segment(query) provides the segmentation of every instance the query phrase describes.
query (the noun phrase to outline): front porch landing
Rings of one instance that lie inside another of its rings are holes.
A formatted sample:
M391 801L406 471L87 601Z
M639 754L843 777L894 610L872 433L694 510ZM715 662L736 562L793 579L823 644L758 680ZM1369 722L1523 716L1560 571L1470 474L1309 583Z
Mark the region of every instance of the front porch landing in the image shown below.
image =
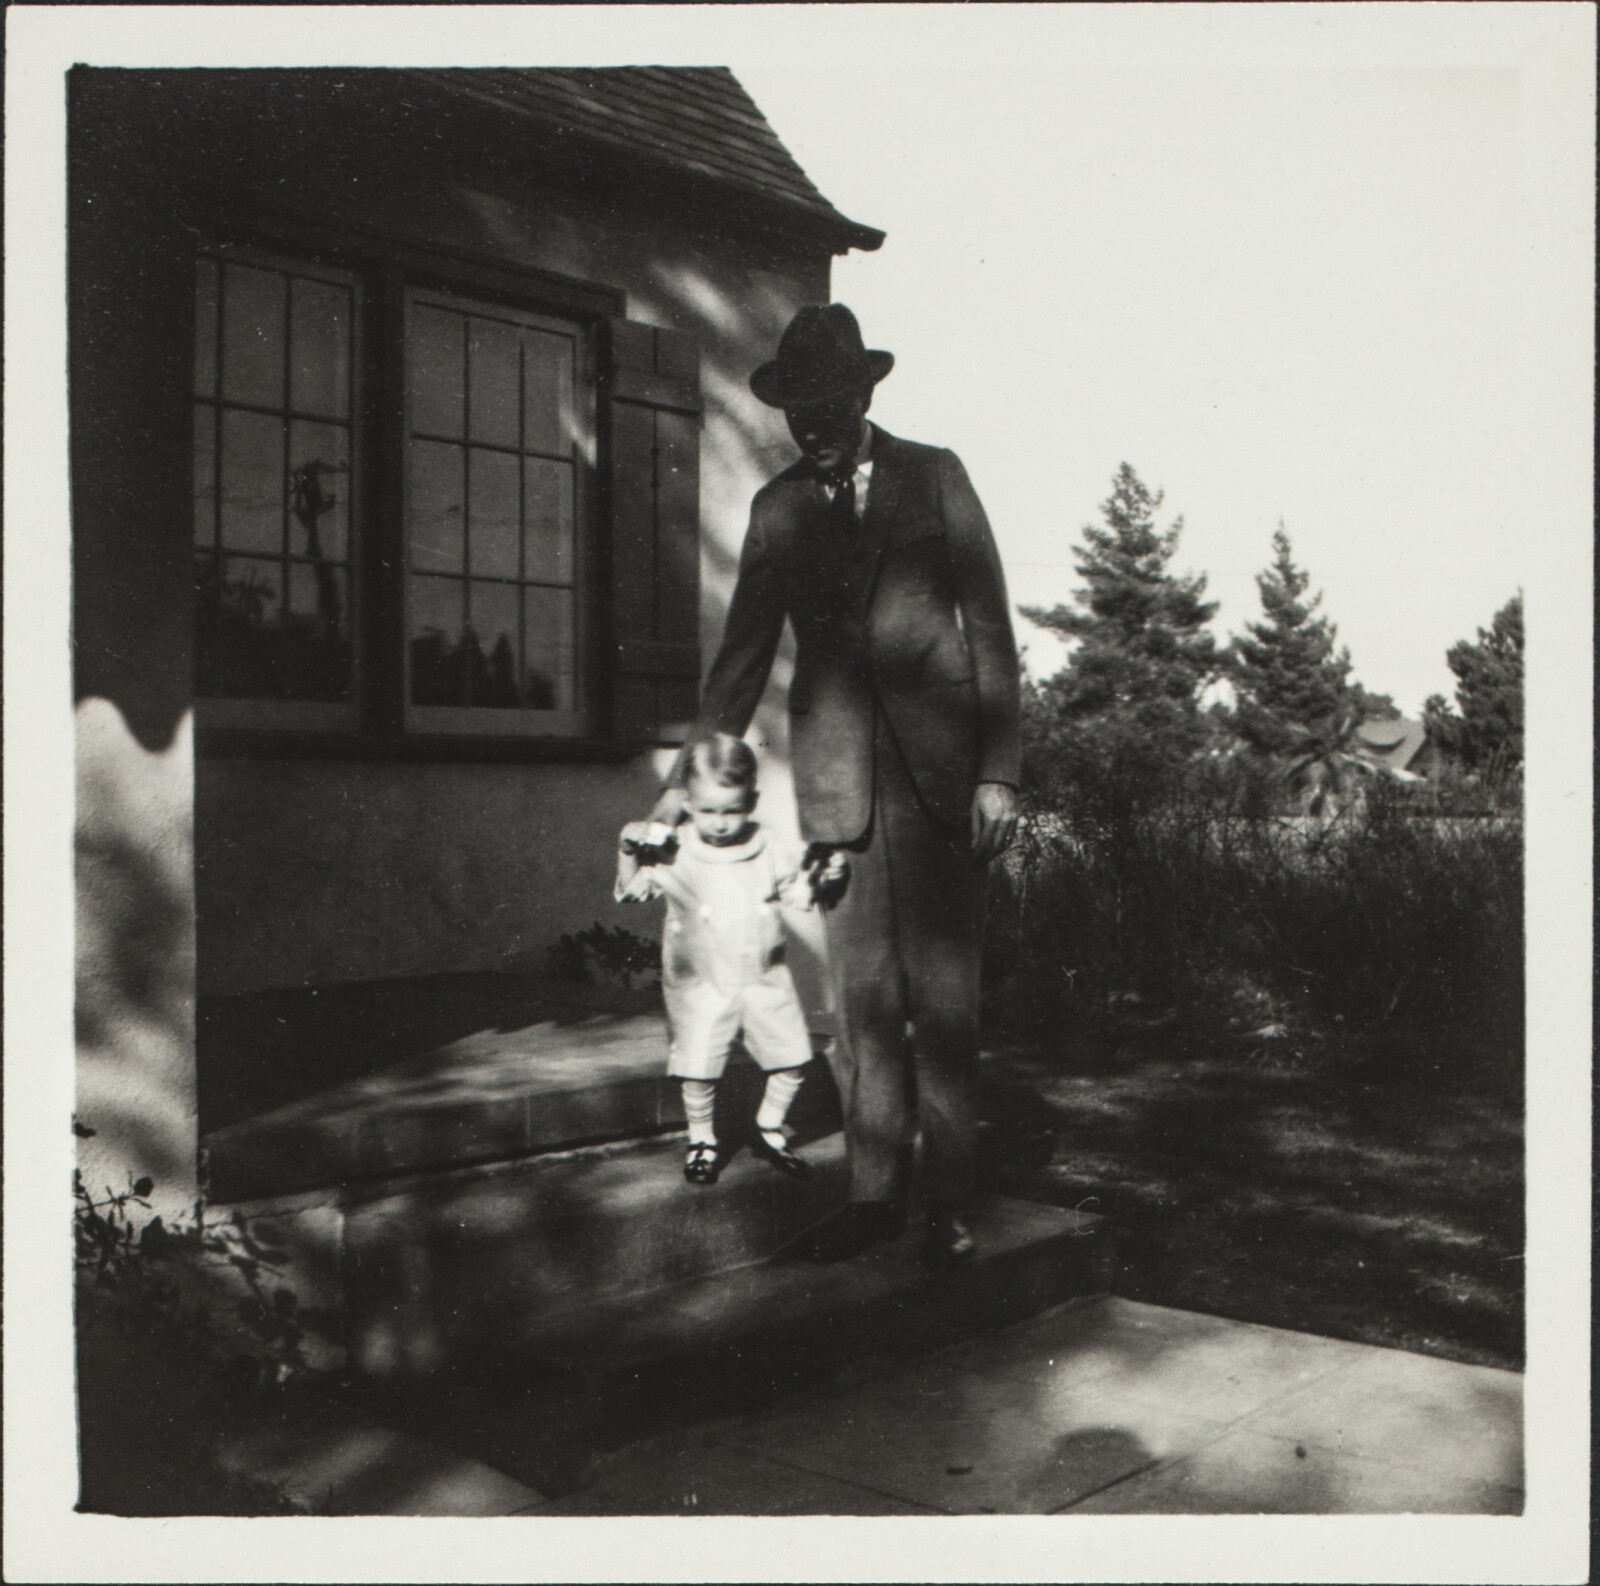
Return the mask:
M234 1202L505 1161L597 1141L634 1138L682 1126L683 1118L676 1087L664 1082L666 1035L664 1017L652 1013L629 1016L591 1014L477 1031L410 1058L204 1135L211 1200Z

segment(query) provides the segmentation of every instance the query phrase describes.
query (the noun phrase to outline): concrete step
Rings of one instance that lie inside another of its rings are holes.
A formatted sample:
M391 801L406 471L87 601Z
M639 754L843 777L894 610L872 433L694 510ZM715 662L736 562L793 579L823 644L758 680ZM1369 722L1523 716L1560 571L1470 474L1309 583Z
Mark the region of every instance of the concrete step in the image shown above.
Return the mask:
M515 1352L568 1368L635 1371L645 1364L741 1348L756 1336L823 1339L846 1355L891 1336L900 1343L923 1348L926 1334L989 1327L1109 1286L1109 1239L1105 1220L1097 1215L996 1196L969 1218L980 1252L971 1263L933 1266L923 1260L921 1227L913 1226L902 1238L846 1262L818 1265L788 1256L651 1291L527 1315L513 1335Z
M231 1202L498 1161L595 1141L620 1139L678 1127L684 1122L677 1087L663 1078L667 1035L661 1014L548 1020L513 1030L482 1030L404 1062L207 1134L203 1139L212 1201Z
M539 1501L539 1491L472 1456L416 1437L343 1405L303 1406L288 1401L273 1415L239 1416L218 1434L217 1462L230 1474L265 1484L301 1514L337 1516L380 1515L451 1517L487 1517L514 1514Z
M367 1376L419 1376L485 1352L519 1352L527 1327L550 1313L615 1301L764 1260L844 1200L847 1191L843 1135L835 1134L800 1148L814 1172L805 1180L788 1179L745 1151L734 1157L715 1186L693 1186L683 1179L684 1137L676 1135L575 1150L389 1185L367 1199L346 1198L343 1216L343 1294L350 1365Z
M440 1360L438 1368L412 1377L367 1377L361 1390L375 1407L417 1436L480 1458L552 1498L585 1488L597 1455L667 1431L733 1414L760 1414L807 1384L885 1357L906 1357L1018 1321L1069 1300L1107 1291L1113 1262L1109 1226L1092 1214L997 1197L972 1217L980 1253L970 1265L932 1268L923 1263L915 1234L844 1263L824 1267L778 1259L653 1290L501 1315L499 1336Z

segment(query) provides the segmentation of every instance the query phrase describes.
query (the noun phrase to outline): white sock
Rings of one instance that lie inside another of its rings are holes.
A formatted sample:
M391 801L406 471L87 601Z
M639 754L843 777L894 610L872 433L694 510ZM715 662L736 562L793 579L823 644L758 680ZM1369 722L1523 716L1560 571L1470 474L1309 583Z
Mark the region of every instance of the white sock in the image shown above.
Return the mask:
M686 1079L681 1082L682 1098L688 1125L688 1136L691 1144L715 1145L716 1141L713 1123L716 1082Z
M803 1067L769 1073L761 1103L756 1116L756 1125L769 1145L778 1150L787 1144L782 1129L790 1107L803 1082L805 1071Z

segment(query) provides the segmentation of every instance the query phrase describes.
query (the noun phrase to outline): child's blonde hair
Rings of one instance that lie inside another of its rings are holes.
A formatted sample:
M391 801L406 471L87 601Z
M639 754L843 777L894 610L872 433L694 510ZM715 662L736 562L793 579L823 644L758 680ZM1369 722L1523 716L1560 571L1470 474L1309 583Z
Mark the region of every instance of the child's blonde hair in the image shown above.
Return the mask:
M695 742L691 748L685 768L685 786L692 777L699 776L726 788L742 788L753 794L757 778L757 761L754 751L744 740L725 732L718 732Z

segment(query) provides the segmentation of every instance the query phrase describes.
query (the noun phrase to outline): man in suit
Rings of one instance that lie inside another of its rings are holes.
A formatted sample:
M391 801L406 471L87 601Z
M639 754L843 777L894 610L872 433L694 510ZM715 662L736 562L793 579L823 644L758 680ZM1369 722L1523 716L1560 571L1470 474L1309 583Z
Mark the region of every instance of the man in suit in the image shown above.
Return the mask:
M744 734L765 687L786 618L797 636L797 658L789 695L792 765L802 834L814 854L845 850L849 882L827 917L828 956L841 1027L835 1056L850 1163L850 1202L811 1236L808 1252L816 1260L843 1260L903 1228L907 1150L920 1123L930 1216L929 1253L944 1260L970 1257L974 1245L963 1215L973 1201L981 941L988 866L1015 835L1019 770L1019 669L1002 570L983 508L955 454L898 439L865 420L875 386L893 367L892 354L866 349L851 310L835 304L801 309L749 384L762 402L782 408L803 457L757 492L724 633L691 740L714 731ZM653 815L674 822L683 802L673 774Z

